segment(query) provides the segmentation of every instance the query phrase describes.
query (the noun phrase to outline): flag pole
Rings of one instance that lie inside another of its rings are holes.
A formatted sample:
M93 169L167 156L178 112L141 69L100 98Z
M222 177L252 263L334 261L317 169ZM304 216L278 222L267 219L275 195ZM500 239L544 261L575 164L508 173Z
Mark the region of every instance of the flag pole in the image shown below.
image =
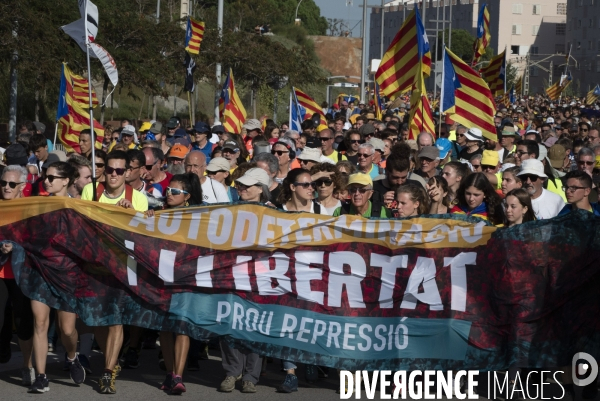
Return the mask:
M508 71L507 52L507 46L505 46L505 58L504 62L505 66L504 87L504 94L506 94L507 86Z
M87 15L88 5L88 1L86 0L85 7L85 16L84 20L85 22L86 48L87 68L88 82L89 112L90 132L92 147L91 151L92 159L92 178L93 192L92 190L93 201L98 201L96 191L97 185L96 181L97 179L96 175L95 162L95 145L96 145L93 115L92 87L90 55L89 54L90 43L88 31L88 20Z
M440 116L439 127L439 132L441 133L442 122L443 114L443 108L444 90L445 68L445 43L443 43L442 64L442 71L441 80L440 91L439 112Z
M293 87L291 92L290 90L289 103L289 114L288 123L289 129L293 129L292 114L292 105L293 107L292 100L292 95Z
M53 145L53 149L57 148L56 147L57 134L58 128L58 122L60 121L56 121L55 126L55 132Z

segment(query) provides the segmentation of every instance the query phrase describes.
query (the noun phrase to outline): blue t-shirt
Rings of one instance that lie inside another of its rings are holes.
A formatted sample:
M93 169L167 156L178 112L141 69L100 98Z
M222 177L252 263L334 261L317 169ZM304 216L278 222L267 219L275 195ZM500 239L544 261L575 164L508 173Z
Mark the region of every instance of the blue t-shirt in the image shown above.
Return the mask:
M206 162L209 163L211 159L211 155L214 144L209 141L207 141L206 145L202 148L201 148L194 142L193 146L193 150L195 150L200 151L205 154L206 158Z
M597 203L590 203L591 205L592 210L587 211L592 213L596 216L600 216L600 205ZM574 210L571 204L568 204L563 207L563 209L559 212L558 216L564 215L569 213L573 211Z

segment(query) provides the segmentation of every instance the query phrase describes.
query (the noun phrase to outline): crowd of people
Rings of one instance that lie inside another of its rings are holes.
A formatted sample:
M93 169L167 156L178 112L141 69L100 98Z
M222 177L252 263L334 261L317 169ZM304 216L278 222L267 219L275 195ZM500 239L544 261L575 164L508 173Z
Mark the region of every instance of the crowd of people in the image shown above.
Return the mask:
M478 127L458 125L448 117L436 126L437 132L422 132L412 139L406 103L387 110L379 120L370 106L360 102L357 106L344 100L323 110L328 124L322 124L318 113L302 122L300 131L290 129L290 122L246 120L241 135L225 132L223 125L198 122L186 128L176 116L163 123L155 121L136 126L124 119L119 127L106 129L102 149L95 150L95 164L91 164L92 140L89 129L79 135L80 152L69 154L52 148L40 123L22 124L17 142L6 147L0 181L2 200L7 201L30 196L58 196L94 200L93 174L98 182L95 191L97 201L152 214L156 211L218 203L253 202L290 212L302 212L333 216L347 214L372 218L405 218L417 216L459 214L478 218L498 227L508 227L582 210L599 216L598 187L600 180L600 131L597 111L583 107L576 99L557 105L540 96L520 100L515 106L501 107L495 116L496 136L484 134ZM115 381L122 368L136 368L142 346L160 339L162 365L168 372L161 389L177 394L186 392L182 377L185 369L198 369L198 359L207 353L206 344L179 334L164 332L153 334L136 327L127 327L128 345L123 348L123 326L85 328L70 311L53 311L45 304L27 299L20 291L10 268L11 243L2 243L0 263L0 363L10 360L10 339L14 324L23 356L23 383L32 392L47 392L50 386L44 370L47 352L55 348L57 332L66 351L65 366L75 383L82 383L91 371L88 359L95 339L106 359L99 383L101 393L116 393ZM243 393L254 393L264 365L262 356L220 342L225 379L218 388L230 393L241 379ZM295 361L283 361L285 376L278 390L287 393L298 390ZM317 376L320 367L307 366L307 377Z

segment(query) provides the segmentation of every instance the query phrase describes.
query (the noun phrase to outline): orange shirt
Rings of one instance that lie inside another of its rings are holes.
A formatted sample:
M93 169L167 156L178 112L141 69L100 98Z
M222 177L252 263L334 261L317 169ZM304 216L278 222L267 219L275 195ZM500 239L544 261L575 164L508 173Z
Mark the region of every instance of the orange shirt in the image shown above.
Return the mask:
M7 261L4 265L0 266L0 278L5 279L14 279L14 275L12 269L11 260L10 256Z

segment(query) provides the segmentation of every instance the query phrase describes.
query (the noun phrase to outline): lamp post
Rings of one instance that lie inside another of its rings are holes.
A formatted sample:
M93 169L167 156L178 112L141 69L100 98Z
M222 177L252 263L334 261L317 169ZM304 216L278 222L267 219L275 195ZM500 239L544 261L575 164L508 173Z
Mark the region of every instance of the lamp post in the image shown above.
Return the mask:
M298 2L295 14L295 23L298 24L299 24L298 15L298 10L300 5L302 1L303 0L299 0L299 2Z

